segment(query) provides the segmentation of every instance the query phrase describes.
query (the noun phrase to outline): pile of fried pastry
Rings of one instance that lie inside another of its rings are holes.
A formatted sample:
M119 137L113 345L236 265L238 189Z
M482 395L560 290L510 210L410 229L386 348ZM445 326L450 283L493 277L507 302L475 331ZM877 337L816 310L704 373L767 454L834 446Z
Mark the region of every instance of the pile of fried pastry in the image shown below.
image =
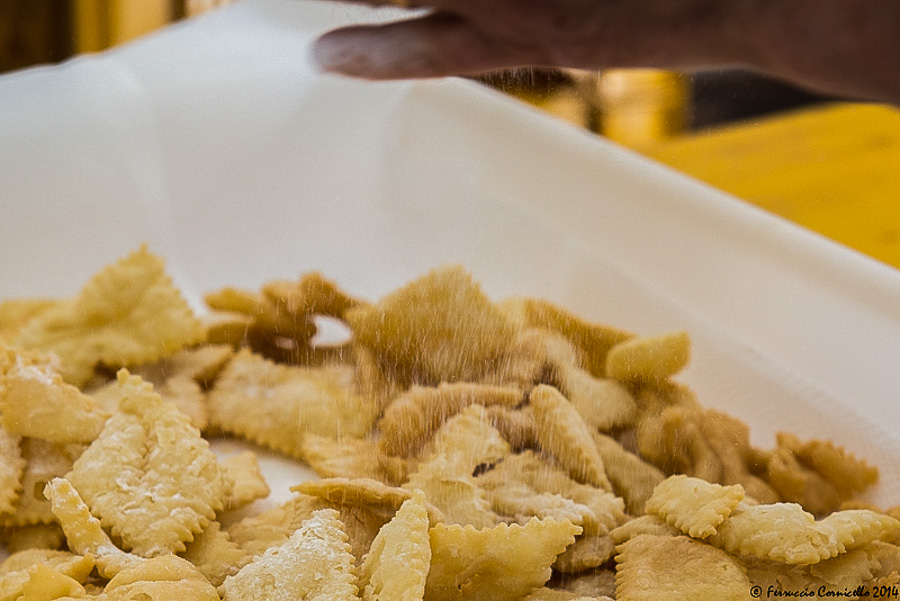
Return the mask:
M260 600L405 601L744 600L784 591L815 591L852 599L900 583L900 508L878 508L857 499L878 480L878 469L831 442L779 433L772 449L754 448L745 422L700 404L689 388L673 379L690 359L690 338L684 331L644 336L591 322L547 301L522 297L493 302L462 266L441 266L374 302L357 299L317 272L251 289L223 288L206 295L206 311L194 311L167 274L163 260L144 246L98 272L74 298L0 300L0 529L8 556L0 565L0 601L92 599L145 601ZM267 449L310 467L319 477L295 484L288 502L265 504L270 491L253 449ZM223 456L210 451L210 439L237 438L250 450Z

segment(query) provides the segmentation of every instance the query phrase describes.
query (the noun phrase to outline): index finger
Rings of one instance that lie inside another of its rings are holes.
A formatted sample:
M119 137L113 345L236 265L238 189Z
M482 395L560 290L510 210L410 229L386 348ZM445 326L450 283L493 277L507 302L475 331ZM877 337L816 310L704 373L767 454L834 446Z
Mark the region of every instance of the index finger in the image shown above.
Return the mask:
M471 0L337 0L338 2L343 3L359 5L363 5L375 8L386 8L390 7L413 11L420 10L437 10L456 13L464 13L468 11L467 7L471 4Z
M527 64L534 61L512 55L502 47L496 47L464 19L441 12L434 12L420 18L378 25L361 25L345 27L330 31L316 40L312 48L312 59L320 70L372 80L427 78L478 73Z

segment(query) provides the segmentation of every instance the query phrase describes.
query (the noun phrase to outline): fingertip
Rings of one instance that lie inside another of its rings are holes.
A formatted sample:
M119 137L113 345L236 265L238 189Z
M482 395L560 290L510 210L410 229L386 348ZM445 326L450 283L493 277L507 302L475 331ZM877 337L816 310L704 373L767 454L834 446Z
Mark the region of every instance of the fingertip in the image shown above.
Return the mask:
M336 40L333 32L329 32L314 40L309 50L309 54L310 62L315 70L321 73L336 73L340 74L342 71L342 66L348 62L345 50L339 39Z
M457 17L436 13L419 18L379 25L357 25L335 29L320 36L311 46L311 60L316 69L325 73L332 73L372 80L420 79L484 71L496 66L497 56L465 21ZM504 57L501 53L498 60L503 61Z
M379 37L367 26L355 26L335 30L325 33L313 42L310 51L311 62L316 70L322 73L337 74L357 78L373 80L391 79L392 64L384 55L386 50L378 46ZM388 57L390 59L391 49L387 49Z

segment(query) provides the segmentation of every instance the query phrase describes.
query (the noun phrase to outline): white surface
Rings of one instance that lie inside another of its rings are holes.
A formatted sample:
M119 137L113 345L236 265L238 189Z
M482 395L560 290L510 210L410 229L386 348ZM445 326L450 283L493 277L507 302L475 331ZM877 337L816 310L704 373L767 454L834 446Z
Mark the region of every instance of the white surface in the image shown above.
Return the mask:
M417 83L371 84L316 75L306 62L307 45L315 34L341 21L379 16L347 6L297 0L246 1L105 54L0 78L0 254L0 296L72 294L94 271L145 241L167 259L178 284L196 301L203 291L229 284L250 286L317 268L355 294L373 299L442 262L467 265L492 297L525 293L550 298L585 316L647 334L688 328L694 339L694 360L683 376L707 405L728 411L750 422L755 443L768 448L777 429L831 438L878 464L884 476L874 499L895 505L900 499L900 439L896 427L896 371L900 354L900 274L476 85L459 80Z

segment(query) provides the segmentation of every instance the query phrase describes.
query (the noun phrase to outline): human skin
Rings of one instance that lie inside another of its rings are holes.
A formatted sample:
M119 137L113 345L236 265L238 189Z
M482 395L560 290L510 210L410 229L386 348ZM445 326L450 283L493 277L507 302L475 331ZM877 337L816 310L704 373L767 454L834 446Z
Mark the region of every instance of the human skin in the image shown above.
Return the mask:
M650 67L688 71L712 68L740 67L759 71L825 94L900 104L900 0L425 0L420 8L431 9L405 20L379 25L353 25L326 33L313 44L313 59L323 71L376 80L471 75L524 66L588 69ZM354 3L381 5L380 0L345 0Z

